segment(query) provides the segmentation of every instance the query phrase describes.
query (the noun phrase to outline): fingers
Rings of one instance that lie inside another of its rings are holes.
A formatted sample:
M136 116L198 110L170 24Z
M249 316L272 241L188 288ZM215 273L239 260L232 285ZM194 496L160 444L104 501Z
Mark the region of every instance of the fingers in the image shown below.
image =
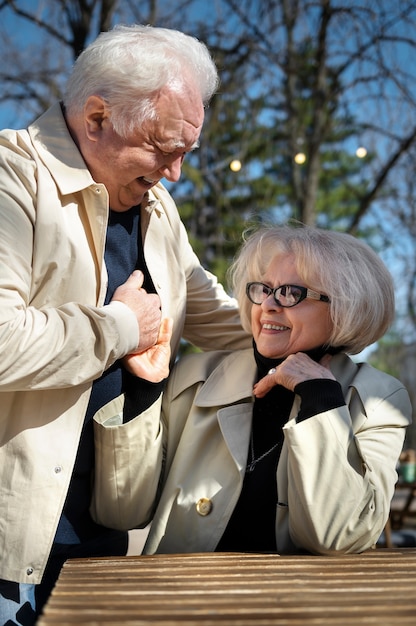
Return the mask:
M264 397L277 383L276 378L276 369L275 372L269 374L264 377L254 385L253 389L253 393L255 397L260 398Z
M297 353L288 356L278 367L274 368L253 387L253 394L258 398L263 397L276 385L281 385L294 392L296 385L307 380L324 379L336 380L329 367L332 357L331 355L327 354L317 363L304 353Z
M330 369L330 363L332 359L332 355L326 353L319 362L322 366L328 369Z
M135 270L129 277L124 284L130 288L134 288L138 289L142 288L142 287L144 280L144 276L143 272L139 270Z
M170 360L171 354L170 339L172 334L173 324L172 318L163 318L161 321L157 342L143 351L139 351L126 356L123 360L125 367L134 375L152 382L159 382L168 377L170 368Z
M117 288L113 296L113 300L119 300L128 306L135 314L138 322L140 334L139 340L139 344L136 348L137 352L143 352L155 344L164 345L169 344L172 336L173 324L173 318L165 318L161 320L160 301L158 294L149 294L143 288L144 274L139 270L135 270L124 283Z
M139 270L135 270L128 278L127 280L116 288L113 295L112 300L116 300L121 301L128 305L132 302L137 302L139 296L142 297L148 293L142 288L144 278L144 274Z
M155 344L159 333L161 317L160 304L160 297L156 294L148 294L146 290L142 287L144 276L141 271L135 270L129 277L126 282L116 288L111 301L121 301L132 310L136 317L139 330L139 343L136 350L142 351Z
M163 318L160 325L159 334L157 343L160 344L165 343L169 343L172 336L173 326L173 318Z

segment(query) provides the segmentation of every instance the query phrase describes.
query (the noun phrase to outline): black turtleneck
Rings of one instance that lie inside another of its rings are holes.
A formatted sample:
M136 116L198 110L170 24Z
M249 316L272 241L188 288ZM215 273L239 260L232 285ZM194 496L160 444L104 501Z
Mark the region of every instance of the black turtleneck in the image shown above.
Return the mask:
M317 379L298 384L293 392L280 385L274 386L264 398L255 398L253 406L252 434L249 446L247 461L247 468L240 496L226 529L216 549L217 551L276 552L275 523L277 500L276 471L284 438L283 427L289 416L295 393L301 396L301 408L296 421L301 421L317 414L345 404L341 388L338 382L326 379ZM277 367L284 359L269 359L259 353L253 340L254 354L257 365L257 381L264 377L272 367ZM325 352L323 348L306 353L318 362Z

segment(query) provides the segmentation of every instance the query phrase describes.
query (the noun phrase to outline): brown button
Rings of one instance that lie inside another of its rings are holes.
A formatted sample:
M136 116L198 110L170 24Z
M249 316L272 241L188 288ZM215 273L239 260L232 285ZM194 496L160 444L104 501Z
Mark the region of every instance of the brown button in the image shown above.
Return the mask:
M196 504L196 509L198 514L202 516L206 516L209 515L212 510L213 506L212 502L210 499L206 498L200 498Z

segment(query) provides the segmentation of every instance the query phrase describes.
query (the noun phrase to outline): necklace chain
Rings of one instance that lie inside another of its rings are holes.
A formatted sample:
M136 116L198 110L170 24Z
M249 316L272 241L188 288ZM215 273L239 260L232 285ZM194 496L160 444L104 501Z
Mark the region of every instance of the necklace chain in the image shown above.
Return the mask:
M254 452L254 446L253 431L251 431L250 441L250 445L251 461L247 464L246 469L246 473L250 473L253 472L257 464L266 457L270 454L279 446L280 442L278 442L271 447L271 448L256 459Z

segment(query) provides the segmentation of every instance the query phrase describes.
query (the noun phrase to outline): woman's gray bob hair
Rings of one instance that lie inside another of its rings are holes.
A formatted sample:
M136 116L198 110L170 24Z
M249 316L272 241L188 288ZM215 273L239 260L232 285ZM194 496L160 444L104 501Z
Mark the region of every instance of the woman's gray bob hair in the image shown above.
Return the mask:
M251 331L251 304L245 292L247 282L261 281L270 262L276 257L293 254L297 272L306 286L328 296L330 300L330 313L334 329L328 340L328 345L340 348L351 354L357 354L383 336L395 318L393 279L382 261L369 245L348 234L300 225L292 226L264 226L247 238L229 271L234 296L238 299L243 327Z

